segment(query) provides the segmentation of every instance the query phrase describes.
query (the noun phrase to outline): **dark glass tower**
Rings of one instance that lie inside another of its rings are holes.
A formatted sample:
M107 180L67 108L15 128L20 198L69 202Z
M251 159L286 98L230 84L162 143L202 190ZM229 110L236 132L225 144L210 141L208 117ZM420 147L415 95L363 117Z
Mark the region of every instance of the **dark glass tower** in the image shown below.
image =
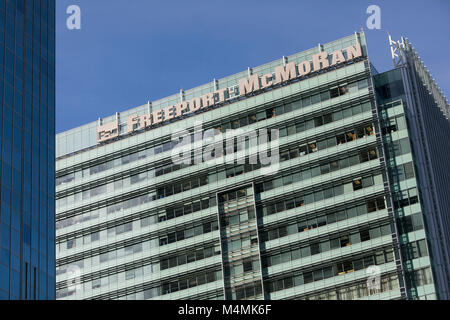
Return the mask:
M1 170L0 175L1 193L0 237L0 299L55 299L55 266L54 191L55 99L55 0L0 0L0 128Z

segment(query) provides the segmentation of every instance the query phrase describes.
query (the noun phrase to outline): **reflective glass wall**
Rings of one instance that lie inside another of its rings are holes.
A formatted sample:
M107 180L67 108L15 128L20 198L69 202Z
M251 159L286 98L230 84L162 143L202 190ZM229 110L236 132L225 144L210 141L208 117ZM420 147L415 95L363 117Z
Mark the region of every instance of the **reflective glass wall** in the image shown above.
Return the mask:
M1 152L0 191L1 204L0 211L0 299L55 299L55 294L54 197L55 97L55 0L0 0L0 148Z

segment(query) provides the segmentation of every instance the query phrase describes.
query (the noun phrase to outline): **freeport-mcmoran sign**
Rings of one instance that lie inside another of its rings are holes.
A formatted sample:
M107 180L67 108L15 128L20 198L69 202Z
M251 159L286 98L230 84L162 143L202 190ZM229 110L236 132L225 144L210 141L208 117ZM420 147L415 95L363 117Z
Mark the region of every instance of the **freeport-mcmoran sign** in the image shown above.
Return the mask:
M194 98L189 101L183 101L175 105L146 114L140 116L136 115L128 117L127 122L127 133L131 133L135 131L157 126L164 122L174 120L188 114L191 114L223 103L238 96L242 97L259 92L276 85L281 84L294 79L303 77L315 72L353 60L362 57L362 49L359 42L354 46L350 46L344 49L347 54L346 59L342 50L337 50L331 53L331 63L329 53L323 52L313 55L311 60L301 62L297 65L293 62L275 68L275 72L263 75L264 76L251 75L238 81L238 87L225 88ZM119 136L119 125L117 121L106 124L97 126L97 141L100 143L113 139Z

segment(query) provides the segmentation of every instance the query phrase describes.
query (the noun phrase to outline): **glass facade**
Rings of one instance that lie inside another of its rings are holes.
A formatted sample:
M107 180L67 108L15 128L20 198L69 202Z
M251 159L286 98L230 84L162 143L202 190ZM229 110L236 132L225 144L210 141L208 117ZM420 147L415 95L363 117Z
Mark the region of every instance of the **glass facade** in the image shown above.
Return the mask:
M447 164L450 160L449 145L450 127L449 123L450 105L439 89L408 40L402 38L401 47L402 59L396 63L398 67L394 70L375 76L377 96L380 107L380 116L385 128L383 132L391 176L391 188L393 193L397 219L402 221L403 230L408 230L399 238L404 250L405 270L411 298L424 296L424 288L417 288L413 281L417 278L417 259L422 256L427 242L432 270L432 277L436 285L437 296L441 299L450 299L450 234L447 227L450 222L448 214L450 208L448 200L449 194L448 182L450 175ZM410 211L406 205L416 198L420 204L422 213ZM411 158L399 157L398 150L410 150ZM414 176L417 185L405 183ZM410 243L412 238L427 240L422 242ZM402 131L408 132L406 136L399 140ZM424 236L418 236L420 229L425 229Z
M55 299L55 210L54 206L55 144L55 0L0 0L0 89L1 102L0 125L1 169L0 178L1 184L0 233L1 237L0 254L0 299L31 299L48 300Z
M145 114L150 106L143 106L103 120L104 124L118 120L121 136L108 143L96 144L96 122L57 135L56 188L56 283L57 299L256 299L437 299L438 293L429 246L428 230L423 218L423 203L417 181L416 164L405 110L403 76L396 74L372 74L375 70L368 60L364 32L252 69L252 74L273 74L276 67L311 60L314 54L344 49L359 42L362 46L362 57L248 96L230 101L185 119L126 136L126 117ZM277 129L278 135L270 135L270 145L277 140L279 147L279 168L275 174L264 174L265 164L251 162L250 158L258 150L248 141L221 152L212 152L212 162L195 164L196 152L190 153L191 165L172 162L173 150L181 146L170 135L181 127L194 136L193 122L202 121L203 130L214 129L214 139L236 129ZM249 70L156 102L152 104L154 109L161 109L180 101L226 88L235 88L239 79L249 76ZM216 160L235 153L242 158L243 163L227 164ZM374 287L368 281L368 270L379 270L378 285Z

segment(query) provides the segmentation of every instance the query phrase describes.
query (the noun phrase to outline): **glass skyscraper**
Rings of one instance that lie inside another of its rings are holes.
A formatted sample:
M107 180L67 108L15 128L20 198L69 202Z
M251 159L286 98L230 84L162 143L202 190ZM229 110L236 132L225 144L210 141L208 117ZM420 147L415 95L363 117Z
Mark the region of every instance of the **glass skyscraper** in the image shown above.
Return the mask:
M55 299L55 210L54 206L55 112L55 0L0 0L0 99L1 103L0 124L1 171L0 176L1 186L0 195L1 199L0 232L1 241L0 250L0 299Z
M396 49L402 58L394 70L379 74L369 61L365 34L361 32L198 87L59 134L56 140L56 299L432 299L449 299L448 166L449 106L406 39ZM236 162L226 162L230 155Z

